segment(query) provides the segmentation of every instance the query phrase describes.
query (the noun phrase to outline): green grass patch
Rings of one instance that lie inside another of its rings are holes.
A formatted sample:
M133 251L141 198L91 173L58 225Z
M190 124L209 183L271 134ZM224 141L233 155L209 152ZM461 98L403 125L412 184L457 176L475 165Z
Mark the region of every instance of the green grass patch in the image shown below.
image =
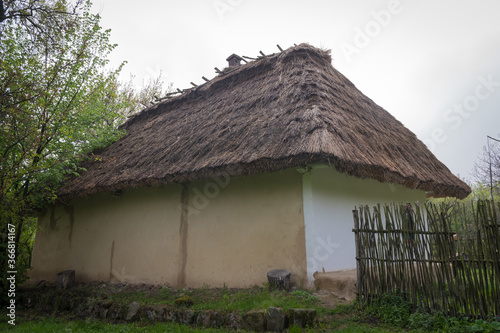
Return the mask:
M449 317L437 312L432 314L412 307L410 303L406 301L402 295L396 294L388 294L372 301L372 304L363 309L363 313L378 319L384 324L394 327L405 329L409 329L410 332L449 332L456 333L479 332L500 332L500 318L493 318L489 321L481 320L471 320L465 317L461 318Z
M431 314L414 309L405 299L404 295L387 295L372 302L370 306L361 308L355 303L337 305L333 308L326 306L321 300L326 294L316 294L309 290L297 290L286 292L259 287L245 289L211 288L185 289L153 286L94 285L90 286L79 286L70 290L58 290L54 288L26 288L22 290L23 298L39 299L30 309L20 306L15 328L5 322L0 324L0 332L159 332L230 332L226 329L210 329L167 323L146 321L126 324L112 324L108 321L90 319L82 320L74 313L65 310L63 306L54 308L57 301L62 299L83 305L81 309L87 309L94 303L117 302L127 305L134 301L144 304L167 304L175 308L175 300L181 298L193 300L193 305L189 308L195 311L208 310L231 312L242 314L253 309L266 309L270 307L281 307L284 311L294 308L303 308L316 309L318 324L314 329L304 330L294 327L289 328L288 332L458 332L491 332L500 331L500 318L493 318L489 321L451 318L438 313Z
M194 304L193 309L222 309L228 311L234 311L245 312L254 309L266 309L270 307L278 307L286 310L294 308L320 308L319 302L309 291L300 291L289 293L278 291L270 291L266 289L258 288L246 289L234 291L219 289L217 295L213 295L211 291L204 290L191 294Z
M172 332L181 333L188 332L192 333L211 332L223 332L223 330L191 327L184 325L169 323L146 323L111 324L105 322L92 320L72 321L68 321L57 318L42 318L35 321L20 321L14 326L4 323L0 324L0 331L4 332L33 333L60 333L69 332L73 333L82 332L99 332L122 333L148 332L155 333Z
M271 291L267 288L255 287L246 289L237 289L217 288L213 289L207 288L189 289L163 288L153 293L148 294L141 291L122 292L110 295L109 298L118 301L127 303L135 301L141 304L168 304L174 306L175 300L182 297L189 296L194 303L191 308L195 310L220 310L244 312L253 309L266 309L269 307L279 307L285 310L296 308L313 308L319 311L324 311L318 299L308 290L298 290L290 292L286 292L275 290Z

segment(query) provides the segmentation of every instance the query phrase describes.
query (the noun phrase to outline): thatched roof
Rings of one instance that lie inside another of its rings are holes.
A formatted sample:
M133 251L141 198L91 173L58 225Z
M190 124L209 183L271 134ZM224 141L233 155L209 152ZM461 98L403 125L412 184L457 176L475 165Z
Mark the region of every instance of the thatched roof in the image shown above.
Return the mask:
M278 54L260 58L238 67L230 67L213 79L176 97L163 101L128 120L124 126L127 134L84 165L88 169L81 176L68 181L60 191L60 195L67 198L89 195L98 192L171 183L181 183L224 175L241 176L324 163L334 166L338 171L362 178L370 178L429 192L434 196L451 196L462 198L470 194L470 188L450 172L413 133L386 111L363 94L345 77L332 66L330 53L305 44L301 44Z

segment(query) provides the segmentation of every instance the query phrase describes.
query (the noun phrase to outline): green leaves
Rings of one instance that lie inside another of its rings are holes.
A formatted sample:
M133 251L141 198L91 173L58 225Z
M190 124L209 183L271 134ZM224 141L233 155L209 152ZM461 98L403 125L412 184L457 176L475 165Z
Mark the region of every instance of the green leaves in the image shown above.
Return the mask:
M86 171L78 163L93 150L104 148L125 133L117 128L124 121L125 116L147 104L155 94L161 95L161 83L159 78L137 94L130 84L123 85L118 80L123 64L116 69L107 69L109 55L117 45L110 43L110 31L100 27L100 16L90 12L90 0L9 0L1 3L0 20L0 244L2 244L7 222L16 225L16 243L24 252L19 255L20 272L29 267L33 232L37 222L33 217L49 204L55 202L58 189L66 177ZM0 256L0 267L6 267L3 256ZM0 288L5 284L6 279L0 279Z
M67 0L51 1L38 1L40 12L33 12L32 17L43 31L52 31L50 35L36 34L20 20L7 20L2 23L2 40L0 46L0 108L2 117L0 123L0 187L3 199L13 195L12 200L25 200L35 202L51 201L58 186L66 174L78 171L77 162L81 156L97 148L102 148L124 134L116 129L123 120L122 110L129 108L130 103L117 81L121 67L113 71L105 70L109 54L116 47L109 42L109 32L100 28L100 16L89 13L90 1L79 2L79 11L71 15L64 13L71 5ZM14 2L14 7L21 8L24 4ZM44 198L31 198L36 192Z
M104 148L125 133L117 128L124 120L126 114L138 105L134 90L119 83L118 78L123 65L113 70L107 69L109 55L116 46L110 42L110 31L101 28L99 15L90 13L90 0L10 0L1 3L4 15L0 17L0 245L5 235L5 227L9 222L17 227L16 244L19 249L19 273L29 267L36 219L32 217L57 198L57 190L67 176L74 176L85 170L79 166L79 161L95 149ZM6 267L3 256L0 256L0 267ZM0 279L0 288L5 284L6 279Z

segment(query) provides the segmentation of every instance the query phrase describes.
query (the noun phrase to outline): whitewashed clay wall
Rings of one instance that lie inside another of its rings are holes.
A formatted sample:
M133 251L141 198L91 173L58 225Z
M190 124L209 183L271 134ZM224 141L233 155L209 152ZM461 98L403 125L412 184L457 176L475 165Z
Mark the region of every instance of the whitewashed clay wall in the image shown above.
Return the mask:
M380 182L370 179L361 179L337 172L334 168L320 165L314 167L309 171L303 174L303 190L304 216L306 240L307 272L309 285L314 281L313 274L317 271L334 271L356 268L354 235L352 231L354 226L352 212L355 206L364 205L374 205L378 203L401 202L425 202L426 198L425 192L409 189L403 186Z

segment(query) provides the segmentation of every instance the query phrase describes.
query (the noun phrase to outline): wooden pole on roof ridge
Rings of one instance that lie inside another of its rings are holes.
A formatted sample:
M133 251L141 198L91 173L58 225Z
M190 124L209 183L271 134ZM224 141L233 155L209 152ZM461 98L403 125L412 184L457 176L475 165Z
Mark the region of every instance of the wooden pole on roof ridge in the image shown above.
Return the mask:
M500 142L500 140L494 138L488 135L487 136L488 155L489 157L489 167L490 185L490 194L492 202L494 202L493 189L493 178L492 167L491 154L491 150L489 141L490 139L495 141Z
M490 187L490 194L492 201L493 199L493 184L492 169L491 152L490 148L489 139L490 138L487 134L487 145L488 149L489 165L489 169Z

